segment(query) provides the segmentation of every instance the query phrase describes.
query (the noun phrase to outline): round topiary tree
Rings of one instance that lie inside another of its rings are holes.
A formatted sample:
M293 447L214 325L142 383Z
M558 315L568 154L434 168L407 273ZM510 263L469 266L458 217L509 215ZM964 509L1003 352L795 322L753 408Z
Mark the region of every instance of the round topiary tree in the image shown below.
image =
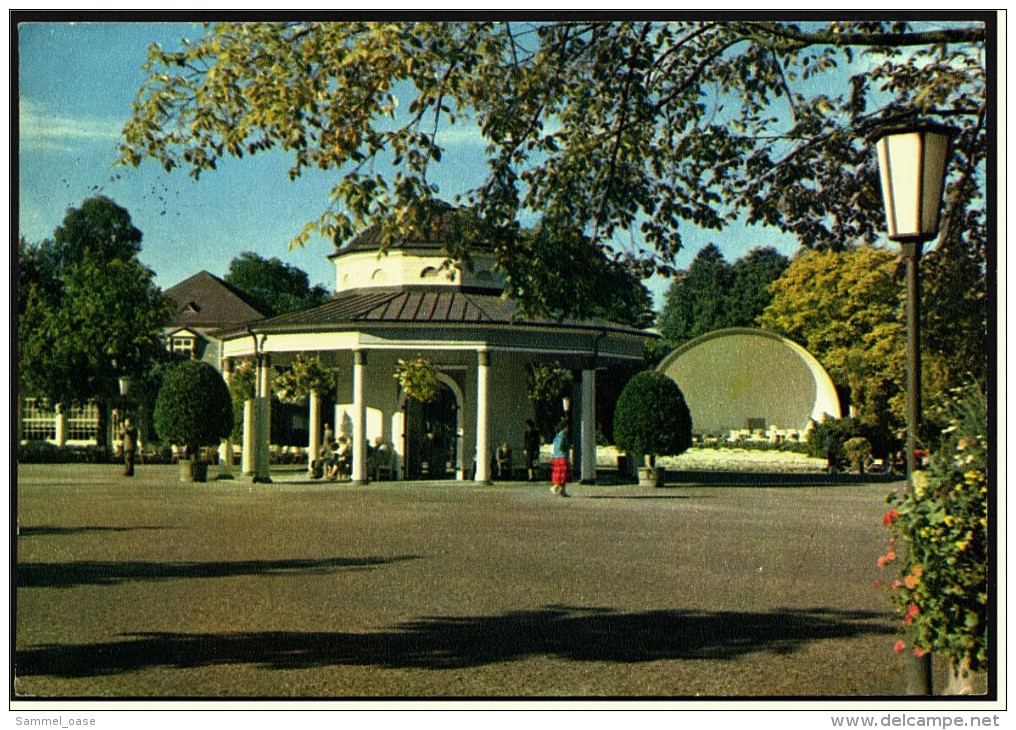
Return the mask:
M229 390L220 373L209 364L196 360L183 361L167 374L157 396L154 413L154 424L157 434L163 441L187 447L188 454L198 456L200 447L216 445L220 440L229 436L233 423L232 403Z
M684 452L691 446L692 432L692 421L690 412L682 392L675 382L665 375L655 371L644 371L635 375L623 389L616 404L614 418L614 439L618 447L637 459L648 458L648 467L655 468L655 458L660 455L677 455Z

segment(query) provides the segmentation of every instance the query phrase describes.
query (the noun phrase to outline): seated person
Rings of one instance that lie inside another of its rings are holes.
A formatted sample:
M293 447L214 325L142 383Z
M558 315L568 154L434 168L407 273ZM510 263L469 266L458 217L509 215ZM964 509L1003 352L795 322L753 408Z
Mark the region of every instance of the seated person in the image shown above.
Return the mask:
M510 480L512 476L512 450L506 441L496 452L496 473L498 478Z
M350 476L353 472L353 446L348 439L344 438L338 440L338 447L335 458L335 475Z
M333 454L329 443L325 442L321 447L318 453L318 457L312 463L312 472L311 477L315 479L319 479L325 476L333 465Z
M369 463L372 474L375 479L380 480L383 476L391 479L394 469L394 455L392 449L389 444L384 441L383 437L378 436L375 440L373 449L372 449Z
M340 437L339 441L333 445L333 461L330 472L326 476L331 480L337 480L340 475L347 476L351 475L351 467L352 453L349 439L344 437Z

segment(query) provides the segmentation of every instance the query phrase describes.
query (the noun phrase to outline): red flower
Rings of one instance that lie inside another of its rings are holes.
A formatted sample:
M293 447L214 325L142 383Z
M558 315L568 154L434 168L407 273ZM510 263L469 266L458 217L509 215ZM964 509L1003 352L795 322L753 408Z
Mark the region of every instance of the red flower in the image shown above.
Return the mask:
M912 624L914 617L918 615L920 611L919 607L915 603L910 603L907 610L907 614L904 619L907 624Z
M898 518L899 514L897 510L893 509L883 515L883 523L886 527L890 525Z
M915 656L920 657L924 656L926 653L924 649L919 646L915 646L913 653Z
M898 640L894 646L894 653L900 653L906 648L906 644L902 640Z

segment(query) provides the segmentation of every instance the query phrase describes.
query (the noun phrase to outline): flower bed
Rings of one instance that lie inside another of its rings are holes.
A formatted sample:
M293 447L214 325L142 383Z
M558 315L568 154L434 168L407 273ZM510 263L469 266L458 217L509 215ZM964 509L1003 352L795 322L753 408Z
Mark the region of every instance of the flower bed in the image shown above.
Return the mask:
M689 450L676 457L659 457L656 464L672 471L725 471L815 473L825 471L826 459L809 457L805 454L787 451L729 448L711 449L700 448ZM606 467L615 467L617 462L617 450L612 447L597 447L597 464Z

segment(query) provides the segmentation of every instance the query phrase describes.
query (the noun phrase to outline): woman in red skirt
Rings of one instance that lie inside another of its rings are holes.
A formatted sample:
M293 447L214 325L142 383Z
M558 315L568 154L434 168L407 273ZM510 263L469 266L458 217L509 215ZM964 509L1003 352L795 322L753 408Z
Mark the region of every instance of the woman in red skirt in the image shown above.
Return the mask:
M565 497L569 496L565 490L565 486L571 479L569 457L572 446L570 434L570 426L566 421L560 428L553 441L551 468L552 493Z

